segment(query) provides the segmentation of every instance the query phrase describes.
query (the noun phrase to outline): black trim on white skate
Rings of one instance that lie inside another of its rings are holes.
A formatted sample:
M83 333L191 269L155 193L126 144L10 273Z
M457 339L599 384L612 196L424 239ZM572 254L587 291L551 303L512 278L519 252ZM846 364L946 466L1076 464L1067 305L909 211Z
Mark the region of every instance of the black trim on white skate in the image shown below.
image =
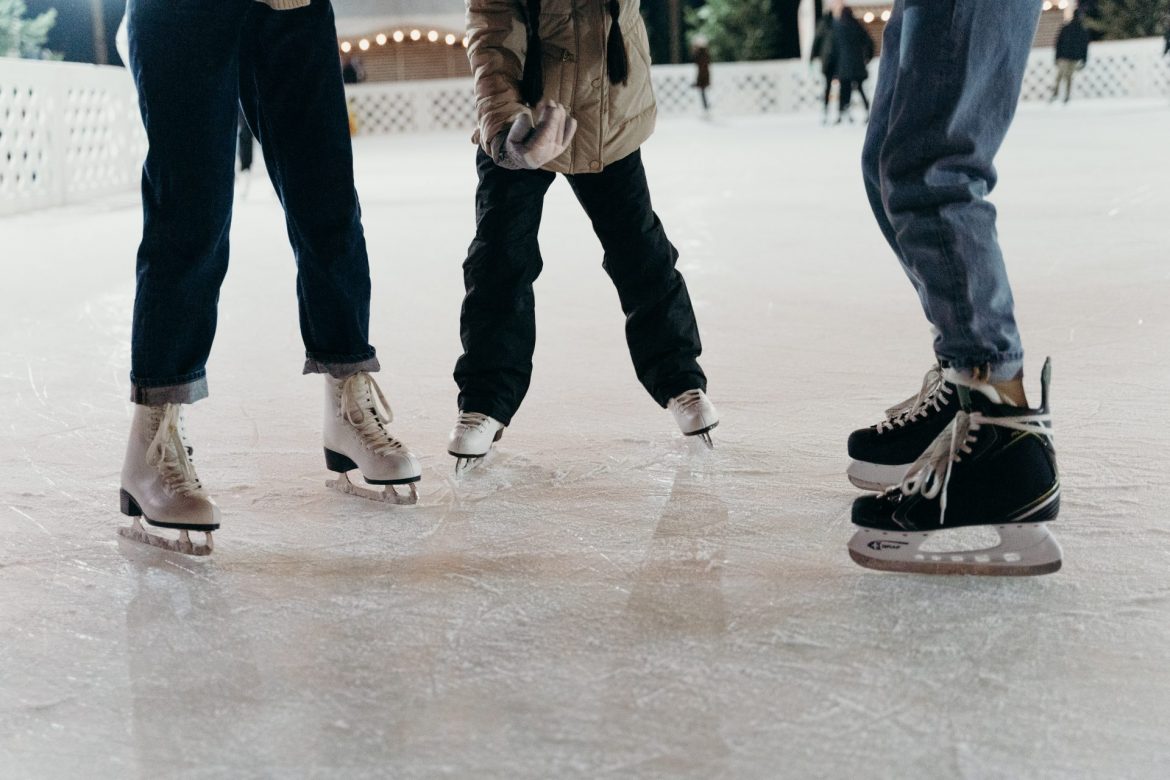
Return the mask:
M343 454L324 448L326 464L328 470L342 475L354 470L360 471L359 466L351 459ZM378 480L367 477L363 474L362 478L366 483L374 485L403 485L421 481L421 474L407 478L388 480Z
M153 520L145 514L138 503L129 492L120 488L121 510L122 514L132 517L140 517L150 525L156 527L176 530L199 531L214 531L220 528L220 523L210 524L173 523Z

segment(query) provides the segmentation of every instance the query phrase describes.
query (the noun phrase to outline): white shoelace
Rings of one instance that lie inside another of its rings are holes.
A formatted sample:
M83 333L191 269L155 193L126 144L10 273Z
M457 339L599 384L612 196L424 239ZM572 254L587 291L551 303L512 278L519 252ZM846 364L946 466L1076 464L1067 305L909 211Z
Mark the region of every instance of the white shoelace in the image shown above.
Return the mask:
M959 411L950 424L941 432L927 449L911 466L901 484L886 492L900 491L906 496L920 494L927 499L940 498L940 526L946 523L947 493L952 472L952 464L960 462L964 454L970 454L976 439L975 433L985 424L1018 431L1043 435L1052 439L1051 414L1037 414L1006 417L991 417L978 412Z
M465 412L461 411L457 420L456 427L458 429L475 430L486 431L490 424L491 418L486 414L471 412Z
M681 411L688 412L701 405L704 396L701 390L693 389L683 393L673 399Z
M364 445L379 456L403 449L403 444L393 437L385 427L393 421L393 414L380 388L370 376L358 373L347 377L340 386L338 412L357 432Z
M879 434L896 428L900 428L915 420L925 416L930 410L939 411L945 399L955 391L944 383L942 368L936 364L926 374L919 392L902 402L886 410L886 419L878 423L876 427Z
M188 495L201 490L201 484L190 456L190 448L187 443L180 404L166 404L159 412L159 407L151 407L152 423L157 422L157 428L146 454L147 463L157 469L165 487L171 494Z

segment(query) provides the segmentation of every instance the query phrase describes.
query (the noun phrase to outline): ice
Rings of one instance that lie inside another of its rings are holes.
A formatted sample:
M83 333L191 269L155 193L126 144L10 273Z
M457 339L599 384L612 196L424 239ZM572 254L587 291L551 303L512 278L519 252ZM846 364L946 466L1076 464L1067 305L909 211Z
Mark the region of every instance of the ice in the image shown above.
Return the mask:
M623 344L622 317L589 225L562 181L546 208L535 379L528 400L487 465L456 480L444 444L453 420L462 259L473 230L474 151L465 134L357 139L356 152L374 275L374 332L399 433L424 459L419 507L385 507L328 492L320 447L320 378L302 376L291 259L277 202L260 180L238 206L218 340L209 368L212 396L189 415L200 471L226 513L211 559L197 560L132 545L116 538L118 473L128 426L128 338L139 211L133 196L3 220L0 334L0 772L3 777L596 777L1161 777L1170 763L1170 531L1168 527L1170 340L1170 106L1105 101L1023 109L1001 157L996 197L1034 384L1043 356L1053 355L1057 442L1065 483L1063 514L1053 528L1066 553L1061 573L1027 580L934 578L867 572L848 560L850 486L844 478L846 433L917 389L930 360L930 338L916 299L869 217L858 175L861 126L822 129L809 117L665 121L644 152L657 207L675 243L700 316L711 395L724 415L712 453L682 439L636 382Z

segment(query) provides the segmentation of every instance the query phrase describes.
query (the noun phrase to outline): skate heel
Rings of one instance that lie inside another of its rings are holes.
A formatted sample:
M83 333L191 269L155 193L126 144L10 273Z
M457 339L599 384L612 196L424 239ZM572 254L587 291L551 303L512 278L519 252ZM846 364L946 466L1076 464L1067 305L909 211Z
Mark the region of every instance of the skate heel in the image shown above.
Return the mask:
M350 471L358 469L357 465L353 460L342 454L326 448L324 450L326 465L328 470L337 473L343 474Z
M143 514L142 510L132 496L124 489L120 489L120 504L122 514L133 517L141 517Z

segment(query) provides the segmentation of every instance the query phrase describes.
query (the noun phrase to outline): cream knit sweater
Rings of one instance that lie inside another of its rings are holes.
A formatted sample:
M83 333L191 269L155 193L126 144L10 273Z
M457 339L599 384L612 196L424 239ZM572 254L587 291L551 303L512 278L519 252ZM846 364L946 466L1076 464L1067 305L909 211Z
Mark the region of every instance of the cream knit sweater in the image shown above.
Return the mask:
M269 6L275 10L287 10L304 7L310 5L311 0L256 0L262 2Z

